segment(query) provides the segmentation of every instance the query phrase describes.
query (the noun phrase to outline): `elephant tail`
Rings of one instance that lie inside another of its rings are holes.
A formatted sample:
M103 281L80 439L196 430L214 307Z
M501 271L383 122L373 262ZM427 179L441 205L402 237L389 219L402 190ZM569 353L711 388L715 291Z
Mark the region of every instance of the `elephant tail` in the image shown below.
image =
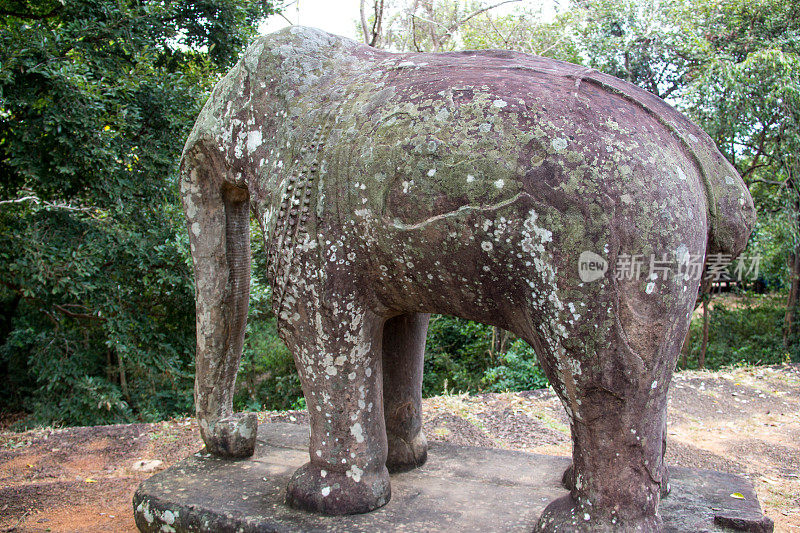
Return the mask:
M255 439L253 426L255 418L234 416L232 403L236 377L243 347L249 301L250 273L249 191L227 181L228 171L217 150L201 140L186 147L181 164L181 193L187 224L195 277L197 346L196 359L195 402L201 433L209 451L218 455L242 457L251 454Z
M756 220L756 213L752 197L747 186L736 170L719 151L711 138L698 128L700 135L694 136L702 142L701 147L693 146L693 151L701 167L708 204L709 218L709 238L707 254L726 254L734 258L740 254L746 246Z

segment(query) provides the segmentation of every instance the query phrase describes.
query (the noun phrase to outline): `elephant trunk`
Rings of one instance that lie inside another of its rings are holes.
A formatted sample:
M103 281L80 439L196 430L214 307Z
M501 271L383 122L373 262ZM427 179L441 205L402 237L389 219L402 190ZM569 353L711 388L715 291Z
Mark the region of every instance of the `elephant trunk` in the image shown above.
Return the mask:
M247 189L232 185L225 180L225 169L213 155L214 150L206 150L199 144L183 154L181 191L187 221L196 285L196 318L197 340L195 391L196 412L203 439L209 452L224 456L242 457L252 455L258 422L255 415L234 415L232 405L236 378L243 347L249 299L250 272L249 195Z

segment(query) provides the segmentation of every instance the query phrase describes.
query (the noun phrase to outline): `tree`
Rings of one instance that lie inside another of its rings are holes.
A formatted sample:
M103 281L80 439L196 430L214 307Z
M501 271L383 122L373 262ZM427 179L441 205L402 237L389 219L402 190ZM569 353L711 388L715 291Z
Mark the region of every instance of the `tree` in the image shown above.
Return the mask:
M91 423L146 419L190 410L194 328L193 291L183 216L177 198L177 165L185 136L214 81L236 60L245 43L255 34L257 22L273 11L272 3L237 0L178 1L80 0L67 2L17 0L0 3L0 290L0 367L11 383L0 392L5 408L31 410L38 421L53 423Z
M366 13L366 0L362 0L360 5L361 11L361 30L364 41L371 46L385 48L394 51L439 52L463 49L462 34L487 14L504 5L518 3L523 0L500 0L490 3L474 0L416 0L396 3L389 0L374 0L369 17Z
M710 59L692 86L690 110L749 184L760 216L752 242L753 252L766 255L765 260L783 262L783 276L789 288L784 323L784 345L788 348L795 334L796 311L800 294L800 163L800 15L800 5L784 0L760 0L754 3L737 0L719 4L701 4ZM770 237L779 234L784 241L775 246Z
M639 86L662 98L671 98L674 103L688 87L707 58L704 55L705 46L698 32L698 20L691 0L625 0L621 2L606 0L581 0L576 3L571 27L581 45L585 64Z
M487 11L476 17L461 31L461 41L464 49L508 49L580 64L583 60L580 55L580 46L574 34L567 30L576 23L575 18L579 13L575 11L566 11L559 14L552 20L545 20L540 12L521 6L509 13L503 14Z
M367 0L360 0L360 19L362 35L366 44L373 47L379 48L382 31L382 24L384 15L386 11L386 4L385 0L374 0L372 8L372 18L371 16L372 25L368 24L365 5Z

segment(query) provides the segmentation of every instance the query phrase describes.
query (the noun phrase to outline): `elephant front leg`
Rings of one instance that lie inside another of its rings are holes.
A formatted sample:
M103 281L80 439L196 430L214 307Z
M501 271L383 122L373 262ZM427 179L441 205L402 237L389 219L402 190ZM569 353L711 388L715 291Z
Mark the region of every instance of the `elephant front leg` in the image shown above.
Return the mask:
M381 335L384 319L369 311L363 310L356 302L351 305L340 302L339 309L352 309L349 313L331 314L316 312L305 314L301 309L292 315L298 320L284 325L285 337L294 354L308 408L311 428L310 445L310 461L295 472L287 487L287 503L301 509L333 515L350 514L367 512L386 504L390 498L390 484L386 464L387 449L382 400Z
M383 369L384 407L388 449L387 467L390 472L402 472L421 466L426 461L428 445L422 429L422 417L421 406L424 353L429 314L402 314L386 321L383 334Z

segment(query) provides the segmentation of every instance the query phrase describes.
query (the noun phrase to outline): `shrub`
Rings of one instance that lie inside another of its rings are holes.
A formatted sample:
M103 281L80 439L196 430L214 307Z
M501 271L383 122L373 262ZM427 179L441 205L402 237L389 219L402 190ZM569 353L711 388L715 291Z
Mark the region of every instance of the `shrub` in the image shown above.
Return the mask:
M763 295L745 293L740 297L726 296L713 298L709 313L709 339L706 357L706 368L715 369L726 366L741 364L778 364L788 359L797 360L800 355L800 346L797 338L790 339L788 351L784 346L782 333L785 310L785 295L779 293ZM687 368L693 369L698 367L698 357L701 351L703 319L699 314L692 322L689 355Z
M488 391L497 392L532 390L547 387L549 382L542 369L538 364L536 355L531 346L519 338L513 343L505 354L501 356L501 364L490 368L484 372L483 381Z

